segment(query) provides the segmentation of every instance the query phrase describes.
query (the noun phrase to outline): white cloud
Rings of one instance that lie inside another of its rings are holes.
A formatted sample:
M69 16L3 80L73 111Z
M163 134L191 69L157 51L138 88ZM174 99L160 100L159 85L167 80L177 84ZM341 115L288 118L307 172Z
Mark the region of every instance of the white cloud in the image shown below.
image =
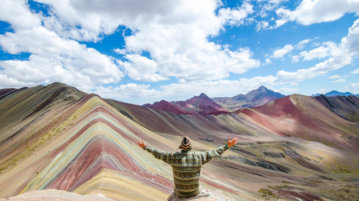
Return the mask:
M58 81L67 83L77 87L83 90L88 90L99 84L107 84L119 81L123 75L119 69L114 59L100 53L96 50L85 46L73 40L61 38L57 34L41 25L41 16L33 13L27 8L25 2L21 1L13 1L9 5L7 1L2 6L6 13L2 13L1 19L10 23L14 28L14 33L8 32L0 36L0 44L5 51L11 54L17 54L22 52L26 52L30 53L30 57L26 60L4 60L0 62L4 79L9 80L8 84L4 81L0 83L1 87L11 87L11 82L14 87L27 86ZM14 19L13 15L19 7L22 13ZM24 25L22 21L29 22L30 26Z
M325 88L322 88L318 90L317 93L322 94L324 94L328 92L329 90Z
M330 50L330 57L323 61L309 68L305 68L299 69L294 72L289 72L281 70L277 74L278 78L278 82L288 82L294 85L304 80L310 79L327 73L341 68L351 63L353 59L353 57L359 54L359 19L357 19L349 29L347 36L343 37L340 44L336 45L331 43L332 42L322 43L336 48Z
M333 75L327 78L330 79L334 82L332 83L342 83L346 81L342 78L342 76L337 75Z
M126 55L126 59L127 58L129 62L122 62L122 64L126 71L128 75L131 79L145 81L154 82L168 79L168 78L158 74L159 70L157 62L151 59L149 59L143 56L135 54L130 54L132 55Z
M294 55L293 57L292 55L292 62L297 63L295 62L299 62L299 56L298 55Z
M237 26L243 24L245 18L253 12L252 5L246 2L236 8L220 8L216 16L216 10L220 6L220 2L216 0L202 0L194 1L190 0L172 1L166 1L162 0L156 1L139 0L133 1L103 1L93 0L89 2L84 0L74 1L64 1L44 0L40 2L50 3L53 15L44 19L46 26L56 31L59 36L81 40L99 40L101 35L112 33L118 25L123 25L133 30L133 35L125 37L125 49L115 49L114 51L121 54L141 55L144 50L151 54L150 60L156 63L158 70L148 70L146 77L138 74L144 69L131 60L125 63L130 76L140 81L156 81L171 77L190 80L213 79L220 79L228 77L230 73L245 73L248 69L260 66L259 61L253 58L251 51L247 48L232 50L225 45L221 45L208 41L208 37L217 35L227 24Z
M354 55L358 55L359 53L359 19L357 19L349 29L348 35L341 40L341 48L348 54L352 56Z
M177 100L184 100L201 93L205 93L211 97L227 96L229 97L241 93L247 93L249 90L257 88L262 85L268 86L270 87L275 85L276 77L272 76L252 77L254 78L235 80L214 80L189 82L185 81L177 83L172 83L168 85L163 85L156 89L151 89L149 85L137 84L133 83L122 85L115 87L98 87L94 92L99 94L105 98L111 98L122 101L138 104L151 103L163 99L170 101Z
M303 49L307 43L308 44L311 40L312 39L305 39L301 41L296 45L296 48L301 49Z
M14 29L14 33L7 33L0 36L0 44L4 50L11 54L26 52L30 53L30 57L26 60L7 60L0 63L3 80L0 87L9 86L29 86L56 81L61 81L87 91L97 88L100 92L107 93L101 85L118 83L124 75L118 68L123 68L128 76L133 80L154 82L168 79L172 77L182 80L182 84L186 82L220 80L228 77L231 73L240 74L260 65L259 61L254 58L249 48L232 49L227 45L217 44L208 40L210 36L218 35L225 25L237 26L243 24L246 17L253 12L252 5L246 2L239 7L230 9L226 8L220 8L216 16L216 10L220 7L220 2L216 0L149 1L145 0L128 1L70 0L65 1L45 0L37 0L41 3L50 5L49 16L31 12L25 1L4 1L0 9L0 19L9 22ZM123 25L131 29L133 34L125 37L125 49L116 48L112 51L125 56L126 60L120 61L85 46L77 41L98 41L107 34L113 33L119 25ZM124 90L134 86L138 90L147 90L152 93L152 89L144 85L121 85L117 90ZM144 51L149 52L150 57L141 56ZM27 72L27 76L22 76L17 72Z
M300 50L304 48L312 39L305 39L301 41L294 46L294 49L296 49ZM297 63L295 62L299 62L300 58L300 55L293 55L292 58L292 62Z
M155 21L157 16L166 15L175 12L176 5L179 4L175 1L157 0L156 1L140 0L133 1L129 0L127 1L105 0L107 1L93 0L89 1L85 0L68 0L64 1L50 0L36 0L39 2L45 3L51 6L52 15L44 20L46 27L56 31L59 35L79 40L92 40L97 41L100 35L113 33L120 24L124 24L134 30L136 30L137 26L136 24L144 23L144 21Z
M292 94L297 92L301 89L297 88L282 87L277 90L274 91L277 91L283 94Z
M325 42L320 46L309 51L304 51L300 52L299 56L305 61L307 61L315 59L320 59L335 55L337 53L338 49L335 43L333 42Z
M154 89L150 89L150 85L139 84L133 83L128 83L130 84L125 84L118 86L109 86L105 87L101 86L96 87L93 91L93 93L99 94L101 97L105 98L109 98L135 104L143 104L146 102L152 102L159 99L160 97L158 93L160 93Z
M125 55L126 53L126 49L114 48L116 49L112 50L118 54Z
M339 69L351 63L351 57L347 55L339 55L337 56L328 58L328 59L313 66L314 67L300 69L294 72L289 72L281 70L277 73L278 77L279 77L278 81L281 82L289 82L293 84L297 84L299 82L319 76L327 73L331 71Z
M355 88L359 88L359 83L353 83L352 82L351 87Z
M140 0L130 1L68 0L64 1L46 0L37 0L50 5L50 16L32 13L24 1L3 1L0 10L0 19L10 23L16 33L0 34L0 44L4 50L12 54L28 52L32 55L26 60L11 60L1 61L0 87L14 87L29 86L56 81L61 81L88 91L93 90L101 95L136 103L141 100L156 100L164 98L184 99L201 92L207 93L211 96L231 96L237 93L246 92L263 84L267 86L279 86L284 83L286 87L280 89L289 91L296 88L287 88L288 84L294 85L301 81L325 74L351 63L353 57L359 54L359 21L357 20L349 30L348 35L338 44L330 42L324 43L321 46L292 57L292 61L319 59L326 60L308 68L303 68L293 72L279 71L276 75L235 80L223 80L231 74L239 74L261 65L249 48L231 49L230 46L209 41L210 37L217 36L227 25L236 26L244 24L255 10L246 0L239 8L220 8L220 2L216 0L188 0L174 1L160 0L156 1ZM331 20L326 14L314 19L313 8L323 4L324 0L309 1L305 0L293 11L280 8L277 12L281 19L268 19L261 22L259 29L267 29L273 27L272 22L276 20L276 26L280 26L289 21L297 21L303 24L314 23ZM133 34L125 37L125 49L115 48L113 51L124 56L127 60L119 61L88 47L75 40L86 41L98 41L107 34L113 33L121 24L131 29ZM117 84L124 75L118 68L122 69L133 80L154 82L174 78L181 81L153 89L148 85L134 83L105 88L104 84ZM304 48L311 40L305 39L296 45L289 44L275 51L273 56L265 59L265 63L270 63L272 58L282 58L295 50ZM357 12L356 2L348 2L337 13ZM264 9L275 11L283 1L279 0L271 0ZM299 10L307 10L309 14L299 20ZM327 0L328 7L323 6L318 10L331 10L333 4ZM149 57L140 56L145 52L149 53ZM305 9L304 4L313 6ZM348 5L354 6L351 11Z
M340 79L342 77L338 75L333 75L327 78L332 79Z
M187 21L185 25L182 21L173 21L169 24L161 22L163 20L167 21L168 16L158 17L158 22L149 22L138 25L138 31L133 35L125 38L126 47L129 52L134 52L139 54L144 50L148 51L151 55L151 59L157 62L160 70L159 74L165 77L174 77L180 79L194 80L209 79L222 79L229 76L229 73L243 73L251 68L259 66L259 61L252 58L252 53L248 48L244 48L236 50L231 50L225 45L219 45L208 41L208 36L218 34L224 22L222 18L215 15L215 9L217 5L213 1L212 3L199 1L183 1L173 14L172 18L183 18ZM186 16L182 15L186 12Z
M228 97L241 93L247 93L251 89L257 88L262 85L271 86L275 85L276 79L278 79L274 76L257 76L250 78L242 78L238 80L220 80L212 81L190 82L175 83L168 85L163 86L159 89L161 89L161 97L171 97L175 100L183 100L194 95L198 94L202 92L206 93L209 97L229 96Z
M350 73L354 74L359 74L359 68L356 69Z
M265 59L265 64L271 64L273 62L268 58Z
M288 21L296 21L301 24L306 25L314 24L315 23L328 22L336 20L340 18L347 13L354 13L359 14L359 1L355 0L303 0L293 11L283 8L277 9L277 15L281 18L277 21L282 21L278 24L278 27L282 25Z
M263 29L265 29L269 27L269 22L265 21L262 21L258 22L256 26L256 30L259 31Z
M277 28L283 25L289 21L286 19L277 19L275 22L275 26L271 28Z
M253 7L252 5L247 2L244 2L242 6L238 8L233 9L227 8L223 8L219 10L219 18L226 23L230 25L240 25L244 23L244 19L250 14L254 12Z
M24 2L13 0L3 0L2 2L1 0L0 13L0 20L6 21L10 23L13 28L18 29L30 28L32 27L41 25L41 21L38 16L30 12L27 6Z
M257 31L261 30L262 29L272 29L277 27L286 22L281 19L278 19L280 20L268 16L271 16L278 10L280 5L288 0L260 0L256 3L260 3L257 5L259 8L259 10L256 10L257 14L257 16L261 18L258 23L257 26ZM273 23L274 22L275 24L273 25L269 25Z
M332 82L337 83L342 83L347 82L342 78L340 79L335 80Z
M276 58L281 58L285 56L285 55L289 53L294 49L293 45L289 44L288 44L283 47L274 51L273 54L273 56L271 57Z

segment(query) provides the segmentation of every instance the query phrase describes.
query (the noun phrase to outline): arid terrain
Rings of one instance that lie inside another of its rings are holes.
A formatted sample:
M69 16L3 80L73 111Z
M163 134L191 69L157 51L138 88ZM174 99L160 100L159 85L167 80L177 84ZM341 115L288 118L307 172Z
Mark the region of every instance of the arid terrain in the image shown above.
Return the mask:
M142 140L151 147L156 147L166 151L176 151L183 136L190 136L195 151L208 150L224 144L229 137L239 137L239 143L218 158L213 160L202 168L200 184L205 188L218 190L226 196L235 200L351 200L359 200L359 98L355 96L323 96L312 97L300 95L292 95L276 99L264 105L248 108L243 107L235 111L226 110L216 104L210 113L193 112L208 107L202 107L200 102L191 102L197 106L189 112L178 109L174 113L152 107L135 105L102 98L94 94L88 94L58 82L51 85L17 89L0 89L0 198L8 198L33 190L56 189L84 195L100 195L115 200L165 200L172 193L173 183L171 167L139 148L135 142ZM213 111L217 108L219 112Z

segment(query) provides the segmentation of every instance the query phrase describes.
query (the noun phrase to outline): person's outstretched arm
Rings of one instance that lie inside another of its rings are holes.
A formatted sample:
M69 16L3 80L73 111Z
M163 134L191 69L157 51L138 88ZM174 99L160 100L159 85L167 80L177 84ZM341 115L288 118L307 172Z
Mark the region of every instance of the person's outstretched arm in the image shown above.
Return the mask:
M217 148L217 149L205 152L204 151L204 155L202 155L202 164L204 164L208 162L215 157L217 157L221 155L227 150L238 142L238 138L236 137L235 137L232 139L229 138L226 144Z
M139 141L138 144L141 148L151 153L154 157L163 161L167 163L170 163L171 158L172 154L171 152L165 152L160 150L149 148L149 147L145 145L143 141Z

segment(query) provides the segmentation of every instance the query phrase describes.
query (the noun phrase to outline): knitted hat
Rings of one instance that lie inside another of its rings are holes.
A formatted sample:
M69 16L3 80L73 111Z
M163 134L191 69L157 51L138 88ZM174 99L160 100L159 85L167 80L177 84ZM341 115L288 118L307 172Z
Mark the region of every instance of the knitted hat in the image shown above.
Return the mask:
M179 145L179 149L182 149L184 151L188 151L192 149L191 145L190 138L186 136L185 138L184 136L180 146Z

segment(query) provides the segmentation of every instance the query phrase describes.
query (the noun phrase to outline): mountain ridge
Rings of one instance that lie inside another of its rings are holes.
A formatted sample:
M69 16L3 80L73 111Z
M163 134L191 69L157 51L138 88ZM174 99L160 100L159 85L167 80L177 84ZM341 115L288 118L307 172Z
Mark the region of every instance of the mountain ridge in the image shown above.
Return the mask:
M191 114L214 115L219 115L217 114L227 113L228 111L220 105L215 102L205 94L201 93L199 96L195 96L191 98L184 101L173 101L169 102L164 100L159 101L161 102L156 102L153 104L147 104L142 106L147 107L153 109L160 110L176 114Z
M273 200L284 199L318 200L322 199L339 200L344 196L350 200L358 200L359 190L357 186L359 168L354 161L359 161L358 120L347 118L347 114L359 115L359 100L348 97L331 97L322 100L302 95L293 95L280 98L261 106L250 108L243 108L235 112L213 115L197 114L176 114L141 106L103 98L95 94L86 94L68 86L56 84L45 86L39 86L12 93L0 100L0 110L4 121L0 125L0 198L12 196L35 190L53 189L64 190L82 195L101 194L115 200L165 200L173 191L173 174L170 167L138 147L137 141L142 140L151 148L158 148L167 152L176 152L183 136L190 136L194 151L207 151L223 145L229 137L239 137L239 143L228 150L218 159L214 159L201 169L201 184L209 189L217 189L230 198L244 200L257 200L266 197ZM190 105L196 106L208 97L199 95L197 99L189 101Z
M316 93L318 94L313 94L312 96L314 97L322 95L329 96L327 97L336 96L358 96L359 98L359 94L354 94L350 92L340 92L336 90L333 90L324 94Z
M213 98L214 101L231 111L234 111L244 107L254 107L258 106L263 105L279 98L281 98L285 96L277 92L275 92L263 86L261 86L257 89L249 91L247 94L239 94L235 96L231 97L225 97Z

